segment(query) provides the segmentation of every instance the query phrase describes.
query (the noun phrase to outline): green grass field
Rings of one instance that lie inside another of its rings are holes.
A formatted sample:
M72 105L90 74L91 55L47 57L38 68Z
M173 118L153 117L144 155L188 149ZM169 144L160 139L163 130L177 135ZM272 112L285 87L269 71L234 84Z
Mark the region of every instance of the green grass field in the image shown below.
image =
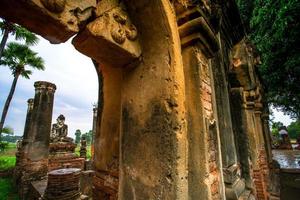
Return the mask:
M0 171L7 170L14 168L16 160L16 157L14 156L2 156L1 154L0 159Z
M0 153L0 171L3 171L8 170L14 168L16 160L15 154L16 150L16 144L12 143L8 143L8 144L5 150L1 152ZM0 200L8 200L6 199L13 200L19 200L16 189L13 187L12 178L10 177L6 177L4 178L0 178Z
M0 171L5 170L7 170L13 168L15 165L16 159L15 155L16 149L16 144L14 143L8 143L7 148L2 152L0 152Z

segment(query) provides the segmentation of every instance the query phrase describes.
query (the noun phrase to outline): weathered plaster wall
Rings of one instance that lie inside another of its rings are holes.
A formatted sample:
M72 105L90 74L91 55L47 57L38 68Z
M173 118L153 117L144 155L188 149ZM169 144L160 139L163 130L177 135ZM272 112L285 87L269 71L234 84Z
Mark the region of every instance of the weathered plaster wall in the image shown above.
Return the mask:
M180 52L179 39L176 23L176 18L169 1L165 0L160 1L157 0L153 1L129 1L136 3L132 3L127 7L131 16L139 31L141 30L139 39L141 44L143 53L141 59L141 64L133 69L124 69L122 88L122 116L121 155L119 199L187 199L187 180L186 161L187 147L185 113L184 102L184 83L183 70Z

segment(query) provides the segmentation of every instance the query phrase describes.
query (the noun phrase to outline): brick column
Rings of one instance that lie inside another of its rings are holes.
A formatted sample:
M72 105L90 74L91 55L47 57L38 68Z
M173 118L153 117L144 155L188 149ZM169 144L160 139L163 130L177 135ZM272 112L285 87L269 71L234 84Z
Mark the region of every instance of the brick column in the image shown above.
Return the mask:
M42 81L34 82L35 91L35 95L34 99L33 106L31 113L27 115L28 117L27 122L25 126L23 145L22 149L23 153L22 159L20 162L22 173L18 181L19 186L19 193L22 199L26 198L28 192L28 188L31 181L39 180L47 175L48 168L49 138L50 140L51 123L53 107L54 94L56 89L55 85L51 83Z
M28 107L27 112L25 124L23 137L23 141L26 141L28 138L28 133L30 125L32 121L32 113L34 104L34 100L35 99L32 98L28 99L27 104L28 102Z
M21 175L22 169L20 164L22 159L23 159L24 153L23 144L21 144L25 141L27 141L28 134L28 130L30 126L31 122L33 106L34 99L32 98L31 98L27 100L28 106L27 112L25 124L23 137L22 140L17 146L16 159L16 163L13 178L15 183L17 184L19 179Z

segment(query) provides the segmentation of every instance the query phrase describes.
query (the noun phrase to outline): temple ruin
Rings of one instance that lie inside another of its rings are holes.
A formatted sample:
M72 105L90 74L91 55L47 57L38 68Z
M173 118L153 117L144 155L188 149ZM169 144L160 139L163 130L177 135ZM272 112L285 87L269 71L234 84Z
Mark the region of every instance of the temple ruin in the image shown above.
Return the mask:
M256 72L259 59L254 47L247 41L237 7L234 0L221 1L215 0L156 0L150 1L118 0L87 0L83 1L71 0L0 0L0 16L25 27L55 44L64 42L73 36L72 43L77 50L94 60L99 79L99 102L97 109L96 131L94 139L94 154L93 199L100 200L129 199L157 199L172 200L199 199L212 200L227 199L231 200L250 199L266 200L271 199L279 199L280 194L275 185L276 172L272 157L268 119L268 109L264 99L264 89L260 79ZM41 166L40 175L47 171L43 161L43 148L38 148L33 152L29 151L36 145L29 142L27 155ZM35 121L35 107L40 103L35 101L32 113L28 112L27 117ZM37 134L33 131L28 132L39 138L43 133ZM55 180L57 173L51 174ZM70 173L76 177L76 171ZM45 131L50 130L50 123ZM39 152L38 159L34 152Z

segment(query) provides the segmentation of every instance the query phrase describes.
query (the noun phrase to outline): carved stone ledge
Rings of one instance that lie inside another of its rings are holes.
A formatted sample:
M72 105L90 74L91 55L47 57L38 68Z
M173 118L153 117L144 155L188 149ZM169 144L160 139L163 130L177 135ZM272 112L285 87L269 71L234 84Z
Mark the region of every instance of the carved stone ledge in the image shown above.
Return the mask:
M198 7L191 9L184 12L177 17L177 21L179 28L179 32L181 40L181 44L183 48L184 47L197 43L204 54L209 58L213 57L214 53L218 51L219 50L219 46L218 41L212 29L207 22L203 16L203 13Z
M48 40L52 43L59 43L67 41L71 37L77 33L85 24L87 20L91 17L96 5L96 0L87 0L83 1L73 0L28 0L24 1L16 0L0 0L0 7L4 9L0 9L0 16L10 21L17 23L42 36Z
M124 9L119 6L105 12L97 18L92 22L88 24L84 31L80 33L74 38L72 42L76 49L86 55L91 57L101 64L111 66L118 67L122 67L127 65L138 59L141 54L141 48L139 43L137 39L138 35L138 32L136 28L131 22L127 14Z
M245 184L244 180L240 179L241 175L240 169L238 165L233 165L231 166L223 169L223 174L224 178L225 186L226 199L235 200L239 199L239 198L245 190Z

